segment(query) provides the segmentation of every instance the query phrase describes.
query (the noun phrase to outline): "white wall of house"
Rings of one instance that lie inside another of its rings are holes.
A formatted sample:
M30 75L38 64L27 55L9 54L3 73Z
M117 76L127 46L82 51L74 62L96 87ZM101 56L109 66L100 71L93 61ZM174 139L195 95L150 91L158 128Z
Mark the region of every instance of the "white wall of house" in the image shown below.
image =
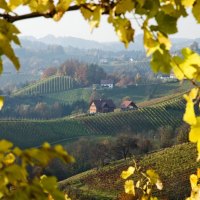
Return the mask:
M101 84L101 87L107 88L111 88L112 89L113 88L113 84Z

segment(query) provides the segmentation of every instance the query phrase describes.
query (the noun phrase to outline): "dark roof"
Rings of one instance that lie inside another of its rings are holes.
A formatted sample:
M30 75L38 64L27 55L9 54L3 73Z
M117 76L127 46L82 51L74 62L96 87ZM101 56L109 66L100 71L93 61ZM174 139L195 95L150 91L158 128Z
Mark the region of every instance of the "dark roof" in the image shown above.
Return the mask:
M101 80L101 84L114 84L114 80Z
M137 108L136 104L132 101L126 100L122 102L121 107L123 109L130 107L128 106L132 106L136 108Z
M105 100L100 99L98 100L93 100L90 104L90 106L93 102L97 108L102 108L106 105L108 105L108 107L113 108L115 108L116 107L112 100L111 99Z

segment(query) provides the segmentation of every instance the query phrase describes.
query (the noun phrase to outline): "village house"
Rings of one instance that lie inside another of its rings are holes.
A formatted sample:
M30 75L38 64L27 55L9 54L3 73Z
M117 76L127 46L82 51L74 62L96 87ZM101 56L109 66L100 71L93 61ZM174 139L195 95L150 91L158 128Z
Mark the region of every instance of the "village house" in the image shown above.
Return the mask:
M120 107L122 111L134 110L138 109L138 108L134 102L129 100L124 100L126 101L123 101Z
M111 99L105 100L100 99L98 100L93 100L90 104L89 113L91 114L98 113L102 113L113 112L116 107L112 100Z
M107 88L112 89L114 86L114 81L112 80L101 80L101 84L100 82L102 88Z

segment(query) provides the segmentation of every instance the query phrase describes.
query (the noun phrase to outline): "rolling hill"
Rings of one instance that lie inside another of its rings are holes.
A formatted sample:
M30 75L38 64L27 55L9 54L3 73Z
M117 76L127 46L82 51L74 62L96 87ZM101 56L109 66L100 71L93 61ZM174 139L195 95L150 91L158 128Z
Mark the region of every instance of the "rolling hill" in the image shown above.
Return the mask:
M98 114L94 116L87 115L71 119L68 117L59 119L51 120L10 120L0 121L0 131L1 129L0 139L6 139L11 140L14 144L23 148L35 146L39 146L45 141L52 143L59 143L63 141L69 141L76 138L83 136L113 136L122 132L127 131L136 133L140 132L144 132L150 130L154 130L162 126L171 126L175 128L182 124L182 118L184 111L185 107L185 103L181 95L176 96L151 106L138 109L139 110L124 112L117 112L101 114Z
M62 92L73 88L73 80L71 77L67 76L61 76L55 75L38 81L20 89L12 93L13 96L27 95L46 94L51 93Z
M142 167L143 171L150 168L155 170L159 174L164 186L163 190L159 191L155 190L154 195L161 199L180 200L184 199L190 195L190 188L189 175L196 172L196 168L200 167L200 163L196 163L196 150L195 145L187 143L183 144L174 146L173 147L164 149L153 153L148 154L142 157L136 158L137 165ZM69 178L66 180L60 182L60 188L68 193L72 199L102 200L103 199L107 200L122 199L130 199L123 191L123 185L124 181L120 177L120 175L123 170L127 170L128 166L133 165L132 159L126 161L122 160L112 163L106 166L99 169L100 170L95 169L85 172ZM133 178L137 181L137 176Z
M188 91L191 87L191 84L186 81L181 84L178 82L174 82L155 84L145 84L128 86L127 88L122 88L114 87L116 88L110 90L108 89L101 90L97 90L97 92L102 98L111 99L112 99L117 106L119 106L123 98L128 96L132 100L137 103L151 100L152 99L158 98L170 95L175 95L184 92ZM79 100L83 100L87 102L89 102L90 97L92 93L92 88L77 88L79 89L74 89L62 92L47 94L43 95L43 98L48 102L53 102L57 101L63 104L71 104Z

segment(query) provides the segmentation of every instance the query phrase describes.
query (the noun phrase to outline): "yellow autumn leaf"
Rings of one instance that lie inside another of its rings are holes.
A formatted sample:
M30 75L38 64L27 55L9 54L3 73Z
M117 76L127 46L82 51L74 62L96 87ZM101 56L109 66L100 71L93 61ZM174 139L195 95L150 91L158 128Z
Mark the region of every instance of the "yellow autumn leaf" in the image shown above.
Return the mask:
M134 195L135 197L135 188L133 180L127 180L125 183L124 187L125 189L125 193Z
M197 177L200 178L200 168L197 168Z
M4 104L4 97L0 96L0 110L1 110Z
M189 99L187 102L186 107L186 108L183 118L184 121L191 125L195 125L197 122L196 115L195 117L194 105L193 101Z
M152 184L156 184L159 178L159 175L155 172L156 171L152 169L148 169L146 172L147 176L149 177Z
M150 197L150 200L158 200L158 198L156 197Z
M23 1L21 0L10 0L8 4L9 9L13 11L14 9L18 7L22 4L23 4Z
M10 153L8 154L4 157L3 162L5 165L9 165L13 163L14 163L15 159L16 159L13 153Z
M123 179L127 179L129 176L133 175L135 171L135 167L130 166L128 169L129 170L123 171L122 170L121 176Z
M158 179L156 183L156 186L158 190L162 190L163 189L163 185L160 179Z
M144 32L144 39L143 37L144 46L147 52L147 56L151 55L153 53L157 50L158 50L159 46L158 40L157 42L153 37L153 34L147 29L145 27Z
M59 11L63 11L63 12L67 11L72 1L70 0L59 0L58 5L57 3L56 10Z
M103 11L103 9L99 6L93 6L93 7L86 9L88 8L82 7L81 6L80 10L84 18L89 22L91 29L92 30L97 27L99 26L101 15Z
M179 65L182 61L182 59L180 57L176 56L173 57L172 68L174 73L177 79L182 80L183 80L185 76L184 73L179 66Z
M189 96L192 100L196 99L197 96L199 91L199 88L194 88L190 91Z
M169 50L170 50L171 46L171 42L168 37L163 34L160 32L158 32L157 36L158 34L158 40L160 44L164 44L166 49Z
M31 9L32 12L46 13L52 11L55 7L53 3L53 1L49 0L30 0L29 4L28 4L30 9Z
M191 187L192 189L196 187L197 185L198 179L197 175L193 174L191 176L190 174L190 179Z
M186 7L190 7L194 4L195 0L181 0L182 5Z
M65 194L64 196L65 200L71 200L71 198L67 195L69 194Z
M114 10L116 13L116 14L120 14L128 12L131 12L135 6L135 5L134 1L130 0L122 0L118 1L118 2L115 7Z
M101 7L97 7L93 12L92 18L91 19L89 23L90 23L91 31L95 28L97 28L99 26L101 15L103 11Z
M196 120L196 124L192 125L191 124L191 129L189 133L189 140L194 143L198 142L199 140L200 142L200 117L197 117Z

